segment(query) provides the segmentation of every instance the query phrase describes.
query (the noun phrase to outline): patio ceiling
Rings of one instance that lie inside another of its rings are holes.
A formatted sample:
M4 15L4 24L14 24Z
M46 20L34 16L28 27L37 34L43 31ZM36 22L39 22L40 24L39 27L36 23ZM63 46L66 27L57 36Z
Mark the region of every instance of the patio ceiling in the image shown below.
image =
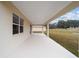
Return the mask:
M68 1L13 1L12 3L23 13L27 18L28 16L28 18L31 22L33 24L43 24L50 19L60 11L72 2Z

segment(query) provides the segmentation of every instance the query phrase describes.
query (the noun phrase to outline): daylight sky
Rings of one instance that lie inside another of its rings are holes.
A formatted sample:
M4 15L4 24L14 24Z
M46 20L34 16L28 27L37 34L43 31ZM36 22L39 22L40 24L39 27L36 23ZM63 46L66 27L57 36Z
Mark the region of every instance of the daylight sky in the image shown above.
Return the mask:
M64 21L71 20L79 20L79 7L75 8L74 10L72 10L64 15L59 17L59 18L56 19L50 22L50 24L57 22L59 21L57 20L66 20Z

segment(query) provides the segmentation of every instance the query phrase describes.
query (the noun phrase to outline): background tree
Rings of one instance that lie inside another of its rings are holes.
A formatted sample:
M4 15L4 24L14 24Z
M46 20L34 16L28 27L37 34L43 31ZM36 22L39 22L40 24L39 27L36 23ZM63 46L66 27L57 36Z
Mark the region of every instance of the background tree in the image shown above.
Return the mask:
M49 25L49 26L51 29L54 28L66 28L64 29L72 27L76 28L74 27L79 27L79 20L69 20L65 21L63 20L59 20L58 23L54 23Z

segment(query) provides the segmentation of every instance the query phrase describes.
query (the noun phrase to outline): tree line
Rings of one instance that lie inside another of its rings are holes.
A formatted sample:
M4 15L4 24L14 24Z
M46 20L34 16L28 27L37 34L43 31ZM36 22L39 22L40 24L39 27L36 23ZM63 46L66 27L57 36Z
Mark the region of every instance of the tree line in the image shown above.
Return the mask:
M63 20L59 20L58 23L49 24L49 28L66 28L75 27L73 28L78 27L79 27L79 20L69 20L65 21Z

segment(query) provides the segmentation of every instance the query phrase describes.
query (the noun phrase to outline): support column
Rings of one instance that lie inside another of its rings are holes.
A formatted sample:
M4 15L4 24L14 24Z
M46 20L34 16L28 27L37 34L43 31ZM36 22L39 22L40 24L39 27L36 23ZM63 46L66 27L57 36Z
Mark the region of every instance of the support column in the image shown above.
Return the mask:
M47 36L49 36L49 24L47 24Z

